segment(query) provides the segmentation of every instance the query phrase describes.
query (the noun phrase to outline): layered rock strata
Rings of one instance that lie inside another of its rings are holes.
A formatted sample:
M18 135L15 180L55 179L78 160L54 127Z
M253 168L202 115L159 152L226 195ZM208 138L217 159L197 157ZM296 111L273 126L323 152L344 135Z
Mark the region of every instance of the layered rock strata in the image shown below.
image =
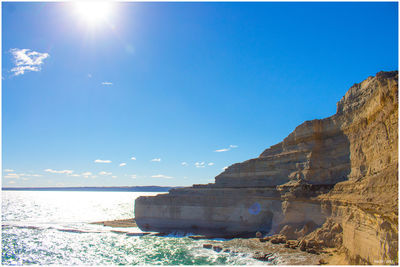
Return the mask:
M179 231L224 236L252 234L258 231L269 234L290 232L292 237L307 240L314 239L323 245L341 247L345 250L351 262L377 264L393 263L397 261L398 241L398 80L398 71L377 73L376 77L370 77L358 84L353 85L337 105L337 113L327 119L307 121L300 125L282 142L267 149L257 158L234 164L216 177L214 183L170 190L168 194L163 194L152 197L139 197L135 203L135 215L138 226L143 230L164 232ZM331 225L335 225L335 234L326 234L333 231Z

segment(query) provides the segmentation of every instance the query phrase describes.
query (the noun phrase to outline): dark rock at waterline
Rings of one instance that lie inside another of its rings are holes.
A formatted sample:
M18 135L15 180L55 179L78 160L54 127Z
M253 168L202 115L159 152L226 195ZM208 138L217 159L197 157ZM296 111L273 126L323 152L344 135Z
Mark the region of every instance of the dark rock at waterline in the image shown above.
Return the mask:
M320 266L321 265L327 264L327 263L324 259L320 259L319 262Z
M309 253L314 254L318 254L318 252L314 249L307 249L306 251Z
M264 261L270 261L274 259L276 259L274 258L272 253L265 253L259 252L255 252L252 257L257 260Z
M268 241L264 238L259 238L259 241L261 242L265 242Z
M213 245L212 247L212 244L203 244L203 248L210 249L212 249Z
M148 235L151 233L145 232L141 233L126 233L127 236L141 236ZM114 231L112 232L116 232L118 231ZM121 233L123 233L122 231Z
M212 247L214 251L219 252L223 251L222 250L222 247L220 246L214 246Z
M168 233L160 232L158 233L152 234L152 236L164 236L168 235Z
M282 235L275 235L271 237L270 242L274 244L281 244L286 243L286 237Z
M300 250L302 251L306 251L306 242L305 241L301 241L299 245Z
M288 248L296 249L298 247L298 243L300 243L296 240L287 240L285 246L283 247Z

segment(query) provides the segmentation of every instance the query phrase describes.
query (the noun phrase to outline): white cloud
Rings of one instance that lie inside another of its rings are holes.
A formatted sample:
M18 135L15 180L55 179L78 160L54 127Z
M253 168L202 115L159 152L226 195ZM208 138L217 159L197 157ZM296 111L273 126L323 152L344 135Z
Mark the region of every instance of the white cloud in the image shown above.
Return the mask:
M113 175L111 174L113 173L109 172L102 171L97 174L107 176L109 175Z
M59 171L51 169L46 169L43 171L47 172L61 174L72 174L73 172L73 170L61 170Z
M229 145L229 146L228 148L224 148L213 151L215 152L224 152L229 151L234 148L238 148L238 145Z
M4 178L13 179L19 179L20 177L20 175L15 173L10 173L6 175L5 174Z
M13 72L15 76L21 75L25 73L27 71L40 71L41 69L41 65L43 64L43 60L50 56L49 55L48 53L42 53L34 51L32 51L29 49L22 49L14 48L10 50L10 51L14 58L14 61L15 67L11 69L11 72Z
M80 176L83 176L85 178L90 178L88 177L92 176L92 178L96 178L91 175L93 175L92 172L84 172L80 174L82 175Z
M8 180L8 184L15 184L15 181L11 181L13 180L9 181Z
M14 170L12 169L5 169L2 171L7 172L14 172Z
M133 179L137 178L137 175L135 174L133 174L129 176Z
M154 162L160 162L161 160L161 158L155 158L150 161Z
M113 85L113 83L109 82L102 82L102 85L109 86Z
M224 149L220 149L213 151L216 152L225 152L231 150L228 148L222 148Z
M114 177L114 179L118 177L116 176L112 176L113 179Z
M159 175L154 175L150 177L155 178L161 178L170 179L174 177L172 177L161 174L157 174Z
M183 166L187 166L189 164L186 162L182 162L181 165Z
M98 163L111 163L111 160L105 160L97 159L93 162Z
M205 162L196 162L195 165L197 168L204 168L205 166Z
M38 174L34 174L18 173L20 174L14 173L7 173L4 177L4 178L13 179L18 179L22 177L40 177L43 176Z
M136 160L136 157L131 157L131 160Z
M215 163L212 162L208 163L208 166L213 166L214 164Z
M120 167L125 166L126 166L126 163L120 163L119 165Z
M77 174L72 174L69 176L75 177L79 177L81 175Z

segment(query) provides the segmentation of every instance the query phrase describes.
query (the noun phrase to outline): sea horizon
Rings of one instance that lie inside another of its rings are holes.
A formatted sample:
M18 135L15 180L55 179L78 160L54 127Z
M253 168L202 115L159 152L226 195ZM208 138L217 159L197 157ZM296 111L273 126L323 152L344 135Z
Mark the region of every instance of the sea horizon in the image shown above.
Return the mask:
M2 187L1 190L8 191L103 191L126 192L167 192L171 189L184 187L182 186L161 186L151 185L149 186L83 186L67 187L63 186L49 187Z

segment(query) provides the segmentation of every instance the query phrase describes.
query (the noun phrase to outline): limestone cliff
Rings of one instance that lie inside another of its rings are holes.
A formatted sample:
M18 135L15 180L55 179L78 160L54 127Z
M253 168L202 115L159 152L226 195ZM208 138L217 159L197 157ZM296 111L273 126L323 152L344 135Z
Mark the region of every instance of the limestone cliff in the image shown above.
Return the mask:
M397 262L398 238L398 71L380 73L358 84L353 85L337 105L337 113L329 118L304 122L280 143L273 146L261 153L260 157L235 164L229 167L215 178L215 183L170 190L169 194L138 198L135 203L136 222L141 229L166 232L177 231L206 234L230 235L249 234L259 231L270 234L281 232L291 239L299 238L311 244L310 240L317 240L319 245L341 247L345 250L350 260L355 263L383 264Z

